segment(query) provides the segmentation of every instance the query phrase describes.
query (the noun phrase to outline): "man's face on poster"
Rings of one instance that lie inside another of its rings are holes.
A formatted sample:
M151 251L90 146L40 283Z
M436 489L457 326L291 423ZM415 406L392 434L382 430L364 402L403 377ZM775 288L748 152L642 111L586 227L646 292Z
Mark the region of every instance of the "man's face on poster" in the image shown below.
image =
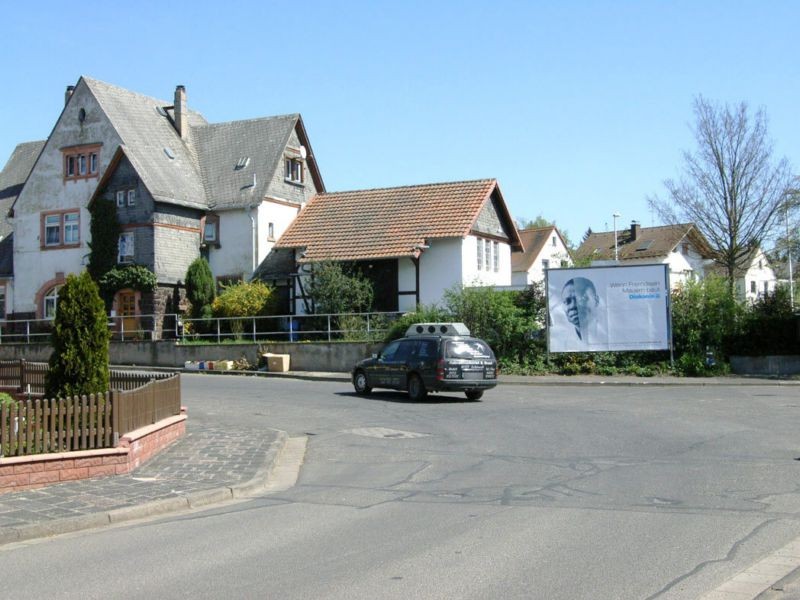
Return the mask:
M599 299L594 286L591 281L585 278L576 277L568 281L562 290L562 296L563 306L567 317L570 323L577 328L581 328L581 324L587 324L594 317L594 313L599 303Z

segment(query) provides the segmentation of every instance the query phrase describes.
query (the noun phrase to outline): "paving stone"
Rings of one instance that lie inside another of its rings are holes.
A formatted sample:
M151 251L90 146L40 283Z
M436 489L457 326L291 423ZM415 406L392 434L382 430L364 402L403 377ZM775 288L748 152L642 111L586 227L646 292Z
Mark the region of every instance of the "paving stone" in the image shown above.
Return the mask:
M276 436L275 432L260 429L248 430L233 430L204 426L194 426L190 423L190 431L182 438L141 467L129 474L98 479L66 482L38 489L0 494L0 529L50 521L61 518L87 515L217 488L234 486L248 482L258 473Z

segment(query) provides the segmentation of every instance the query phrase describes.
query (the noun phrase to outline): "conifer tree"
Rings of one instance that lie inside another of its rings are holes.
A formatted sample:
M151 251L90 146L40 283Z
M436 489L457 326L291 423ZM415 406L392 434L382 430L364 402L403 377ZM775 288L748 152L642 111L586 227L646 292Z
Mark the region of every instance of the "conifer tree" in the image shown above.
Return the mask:
M108 353L110 336L104 306L97 285L86 270L79 275L70 274L59 291L52 335L53 352L50 358L45 387L46 397L51 398L106 392L109 387Z

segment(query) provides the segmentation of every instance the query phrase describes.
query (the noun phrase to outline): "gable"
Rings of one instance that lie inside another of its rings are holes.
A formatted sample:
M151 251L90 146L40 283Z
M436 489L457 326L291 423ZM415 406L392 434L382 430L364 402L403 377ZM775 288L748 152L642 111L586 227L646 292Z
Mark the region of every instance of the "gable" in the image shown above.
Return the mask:
M484 234L507 241L510 239L506 232L498 212L497 199L492 196L484 205L479 214L472 228L473 233Z

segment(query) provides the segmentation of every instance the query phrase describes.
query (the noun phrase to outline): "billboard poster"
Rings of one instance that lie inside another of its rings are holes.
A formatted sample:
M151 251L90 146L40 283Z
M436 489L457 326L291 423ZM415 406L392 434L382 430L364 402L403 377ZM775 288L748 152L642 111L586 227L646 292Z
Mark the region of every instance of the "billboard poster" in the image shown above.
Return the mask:
M664 350L670 348L671 341L669 315L669 292L668 265L653 265L597 267L578 269L554 269L546 271L548 310L548 350L553 353L567 352L642 350Z

